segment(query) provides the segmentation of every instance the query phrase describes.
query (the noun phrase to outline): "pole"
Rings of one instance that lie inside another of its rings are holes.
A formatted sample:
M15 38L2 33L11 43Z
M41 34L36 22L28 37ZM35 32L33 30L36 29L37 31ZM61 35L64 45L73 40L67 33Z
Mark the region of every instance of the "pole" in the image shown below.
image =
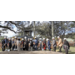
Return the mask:
M35 20L34 22L34 38L35 36Z
M54 37L54 24L52 20L52 37Z

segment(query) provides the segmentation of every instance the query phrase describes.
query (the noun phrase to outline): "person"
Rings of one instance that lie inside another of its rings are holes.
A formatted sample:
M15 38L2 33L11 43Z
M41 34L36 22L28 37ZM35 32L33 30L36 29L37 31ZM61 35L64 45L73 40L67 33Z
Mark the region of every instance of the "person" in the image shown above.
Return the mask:
M46 50L48 50L48 37L46 40Z
M21 42L19 37L17 40L17 50L20 51L20 44Z
M46 50L46 41L44 37L43 40L43 49Z
M14 44L15 42L15 46L14 50L17 50L17 37L15 37Z
M52 37L52 41L53 39L52 43L54 51L56 51L56 48L57 44L56 46L56 41L54 37Z
M58 37L58 41L57 45L59 48L59 52L61 52L62 44L63 46L62 40L58 35L57 39Z
M5 36L3 41L2 42L3 46L3 50L4 52L6 48L7 51L8 44L8 40Z
M29 48L29 44L28 39L27 41L25 37L25 49L27 52Z
M12 38L12 50L14 50L15 46L14 38Z
M69 42L65 39L67 38L64 38L63 48L64 48L66 54L68 54L68 51L70 48Z
M37 45L38 47L38 41L36 37L35 38L35 50L39 50L38 49Z
M20 45L20 49L23 50L23 41L24 39L22 37Z
M24 38L23 43L23 51L25 51L25 47L26 41Z
M40 50L42 50L43 46L42 45L42 39L40 38L39 42L40 46Z
M31 37L30 42L30 50L33 51L33 42Z
M28 39L28 49L30 52L30 45L31 41L29 37Z
M9 37L8 46L8 48L11 52L12 44L11 39Z
M48 40L48 48L50 52L51 50L51 46L49 38Z
M4 46L5 42L3 38L2 43L2 51L5 51L5 44Z

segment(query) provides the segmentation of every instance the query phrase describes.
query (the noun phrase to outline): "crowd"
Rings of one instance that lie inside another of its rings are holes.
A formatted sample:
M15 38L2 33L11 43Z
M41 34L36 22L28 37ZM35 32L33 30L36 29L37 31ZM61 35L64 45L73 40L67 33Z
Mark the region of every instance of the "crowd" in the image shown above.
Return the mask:
M51 41L47 38L48 39L42 38L44 39L40 38L39 37L39 41L35 36L35 39L29 38L24 37L26 38L22 38L22 41L20 38L14 37L16 38L10 38L12 39L4 37L4 39L2 41L2 51L9 50L9 51L13 50L16 50L21 51L19 50L28 51L32 51L43 50L47 50L51 51L51 46L55 52L56 50L56 48L59 47L59 52L61 52L61 50L62 46L65 51L67 55L68 53L68 51L70 47L69 43L66 39L65 37L63 42L62 40L58 35L57 39L58 37L58 42L56 41L54 37L52 37L52 41Z

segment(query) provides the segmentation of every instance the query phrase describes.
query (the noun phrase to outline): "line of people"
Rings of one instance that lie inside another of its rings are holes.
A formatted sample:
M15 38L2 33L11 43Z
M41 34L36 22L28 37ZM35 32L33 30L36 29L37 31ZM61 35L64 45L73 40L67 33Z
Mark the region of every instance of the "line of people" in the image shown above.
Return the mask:
M19 38L15 37L15 40L13 37L12 39L4 37L4 39L2 41L2 51L4 51L8 49L11 51L12 50L16 50L20 51L21 50L26 51L24 50L28 51L32 51L36 50L34 51L41 50L47 50L51 51L51 49L52 47L55 52L56 50L56 48L59 47L59 52L61 52L61 50L62 46L65 50L66 54L68 54L68 49L69 51L70 46L67 40L66 39L65 37L64 39L64 43L62 40L58 35L57 39L58 37L58 42L56 41L54 37L52 37L52 41L51 41L48 39L42 38L44 39L40 38L39 37L39 41L35 36L35 40L31 38L30 39L25 37L26 38L22 38L22 40Z

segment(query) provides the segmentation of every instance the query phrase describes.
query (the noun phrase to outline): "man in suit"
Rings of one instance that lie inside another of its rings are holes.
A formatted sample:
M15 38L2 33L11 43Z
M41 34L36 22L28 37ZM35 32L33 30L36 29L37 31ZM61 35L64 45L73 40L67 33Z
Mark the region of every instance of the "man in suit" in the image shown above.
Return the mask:
M53 39L52 43L54 51L56 51L56 41L54 37L52 37L52 41Z
M59 52L61 52L62 44L63 46L62 40L58 35L57 39L58 37L58 42L57 46L59 47Z
M8 41L10 52L12 47L12 42L10 38L9 37L9 41Z

